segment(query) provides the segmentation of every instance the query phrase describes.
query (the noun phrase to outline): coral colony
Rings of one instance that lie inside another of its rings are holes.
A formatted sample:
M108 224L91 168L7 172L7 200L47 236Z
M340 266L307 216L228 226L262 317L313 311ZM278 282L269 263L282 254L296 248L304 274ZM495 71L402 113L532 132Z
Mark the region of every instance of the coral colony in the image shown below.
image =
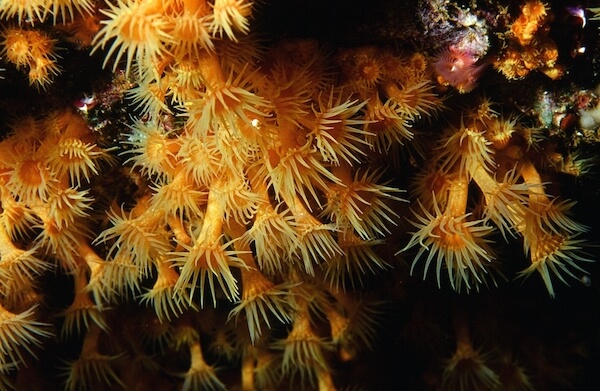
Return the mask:
M425 38L434 42L421 51L377 45L330 48L313 39L275 39L253 34L253 19L269 3L235 0L0 0L0 49L3 83L14 83L33 109L5 111L0 153L0 389L181 390L372 389L373 384L346 374L377 351L381 322L407 294L402 286L427 283L453 297L477 296L510 284L512 289L525 289L538 277L551 298L561 294L562 286L587 277L593 257L586 252L585 227L570 214L575 202L562 197L553 170L580 176L589 170L590 159L556 147L547 129L567 124L591 132L600 125L597 93L583 90L555 124L561 99L546 99L555 108L539 120L503 106L477 88L486 73L507 84L533 77L559 80L567 71L551 32L554 15L549 5L536 0L514 1L479 9L442 0L422 1L415 5ZM419 390L542 390L569 383L569 376L536 339L528 344L527 352L498 338L478 339L472 312L458 307L453 310L448 334L453 348L436 352L440 358L414 368ZM74 54L98 62L94 85L78 90L76 100L61 99L54 85L64 83ZM405 321L405 337L421 333L433 342L440 331L422 303ZM568 9L584 28L592 28L594 10ZM503 250L506 243L520 245L523 263ZM511 284L514 277L528 280L523 286Z

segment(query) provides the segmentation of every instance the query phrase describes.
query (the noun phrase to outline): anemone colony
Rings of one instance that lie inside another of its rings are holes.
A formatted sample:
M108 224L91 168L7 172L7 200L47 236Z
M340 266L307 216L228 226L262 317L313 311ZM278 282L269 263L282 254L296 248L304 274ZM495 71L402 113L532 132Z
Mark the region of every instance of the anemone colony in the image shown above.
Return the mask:
M67 389L227 389L261 390L286 388L330 390L350 385L337 376L341 364L354 361L375 344L378 323L390 309L374 285L383 271L402 270L434 280L440 288L466 292L504 284L504 259L496 253L503 241L522 243L527 262L519 276L540 275L550 296L555 296L556 282L583 276L592 257L583 252L585 227L569 216L574 203L552 192L544 172L559 167L540 131L480 94L466 108L453 109L448 88L464 94L473 90L486 66L481 61L487 51L459 41L432 56L414 51L367 46L329 51L313 40L286 40L266 45L250 32L255 3L245 0L117 0L0 0L1 55L12 77L24 77L41 98L62 73L62 44L100 58L111 82L70 105L47 104L41 112L16 114L3 127L9 131L0 143L0 389L42 387L43 382ZM505 350L495 365L489 352L476 349L466 313L457 309L454 319L456 351L428 385L442 389L533 389L533 383L513 353ZM508 79L519 79L536 69L555 79L562 75L554 42L547 34L549 7L534 0L513 7L504 44L490 63ZM116 134L101 131L124 98L129 106ZM419 167L406 194L393 170L408 163ZM392 287L409 277L394 271ZM574 170L586 163L572 158L569 167ZM429 127L442 130L423 137ZM61 293L45 291L61 285Z

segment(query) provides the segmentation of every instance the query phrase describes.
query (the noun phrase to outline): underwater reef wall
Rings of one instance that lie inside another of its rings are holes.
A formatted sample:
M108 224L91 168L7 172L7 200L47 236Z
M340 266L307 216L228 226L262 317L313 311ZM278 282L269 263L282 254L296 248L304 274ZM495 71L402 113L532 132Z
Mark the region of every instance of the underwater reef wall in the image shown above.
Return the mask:
M387 390L539 390L592 389L600 383L594 364L600 353L600 293L595 283L600 190L597 165L600 119L600 5L558 1L488 0L334 1L168 0L0 0L0 386L0 390L179 390Z

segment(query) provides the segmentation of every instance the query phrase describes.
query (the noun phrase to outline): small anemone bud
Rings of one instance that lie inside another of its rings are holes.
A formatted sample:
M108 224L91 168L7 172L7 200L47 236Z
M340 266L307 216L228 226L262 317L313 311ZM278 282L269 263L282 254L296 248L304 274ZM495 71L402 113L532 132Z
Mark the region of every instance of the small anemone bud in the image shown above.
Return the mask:
M3 47L1 54L9 61L19 68L27 64L30 60L30 49L28 41L23 29L17 28L9 28L4 29L1 35L2 42L1 43Z
M483 135L492 143L492 147L497 150L501 150L507 147L511 141L512 135L515 132L516 118L510 119L496 118L492 118L487 121L487 132Z

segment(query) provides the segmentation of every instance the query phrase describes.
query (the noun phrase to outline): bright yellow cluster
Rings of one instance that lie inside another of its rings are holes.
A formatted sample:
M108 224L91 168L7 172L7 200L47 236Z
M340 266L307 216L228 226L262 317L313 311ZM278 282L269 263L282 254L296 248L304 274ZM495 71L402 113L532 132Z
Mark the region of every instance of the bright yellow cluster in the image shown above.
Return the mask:
M91 212L93 200L86 185L91 178L99 174L101 161L112 161L108 151L97 146L93 135L84 119L71 109L53 112L40 120L32 117L18 118L11 126L11 134L0 143L0 274L2 281L0 288L0 334L2 342L0 376L3 377L25 362L20 350L25 349L33 354L32 345L41 345L40 338L50 336L49 325L35 321L35 308L44 300L37 289L37 277L57 267L84 280L88 268L93 267L99 258L91 248L86 220ZM80 289L76 293L77 300L65 312L65 330L69 333L73 332L72 322L79 328L81 320L87 324L89 313L95 307L84 289ZM86 285L78 283L81 288Z
M56 29L73 37L73 42L82 45L92 42L89 37L99 31L94 26L95 0L29 0L25 1L17 0L1 0L0 5L0 21L5 20L9 21L2 29L0 36L0 56L13 65L16 69L26 72L30 85L34 86L39 90L45 90L53 81L54 77L61 73L59 49L55 46L58 41L50 33L32 27L51 20Z
M0 18L8 20L16 20L19 25L40 23L51 19L55 25L57 21L65 22L72 19L75 14L90 13L94 7L94 0L29 0L25 1L21 0L2 0L0 3Z
M519 274L526 277L536 271L540 273L551 296L555 294L551 277L553 274L565 283L565 276L576 277L574 272L586 273L579 264L592 261L581 252L582 241L576 238L587 229L567 216L574 202L547 195L541 175L535 167L548 163L545 156L539 152L529 129L519 124L516 118L505 118L497 114L488 100L483 100L474 110L463 116L454 126L450 126L434 148L428 164L416 182L415 191L421 211L416 211L414 225L417 229L406 248L420 247L412 268L426 254L424 277L430 268L434 266L439 286L443 273L447 273L451 285L455 290L477 288L481 285L496 284L498 262L492 250L490 236L496 228L504 237L519 236L523 237L524 253L530 257L531 265ZM469 199L482 200L474 205L469 205ZM473 194L475 187L478 194Z
M534 70L539 70L552 79L560 78L564 72L563 68L558 62L558 49L555 42L549 35L549 24L551 19L549 15L547 5L538 0L533 0L525 3L521 8L521 14L512 24L510 29L506 34L506 47L502 49L493 62L494 68L501 72L507 79L521 79Z
M6 317L24 323L20 333L2 327L3 339L9 336L10 352L39 343L48 333L28 309L38 301L33 293L28 308L17 306L34 288L36 276L57 265L74 281L74 295L70 306L64 310L61 337L83 336L80 356L65 366L66 388L73 390L108 384L133 388L143 380L127 377L119 364L124 352L105 346L111 325L109 309L131 295L153 309L157 329L148 332L152 341L160 341L190 357L189 369L181 374L184 389L225 388L213 367L205 359L210 346L201 346L201 333L212 335L215 346L231 345L227 360L242 359L241 381L246 389L274 388L281 380L332 389L331 351L337 348L341 359L351 360L360 346L371 344L378 305L351 293L361 286L364 274L390 267L375 251L398 218L392 207L401 191L384 180L385 170L367 156L387 152L394 144L412 138L410 127L423 115L432 115L442 104L433 93L425 58L419 55L399 56L388 50L369 48L345 52L334 62L312 41L287 42L263 52L247 35L253 3L241 0L192 1L124 1L107 5L94 50L107 49L106 62L114 60L113 70L121 63L138 84L129 93L143 115L124 129L121 153L139 189L125 205L110 205L104 230L93 224L89 214L100 205L85 185L101 174L98 163L109 158L108 151L98 147L83 117L67 109L40 119L18 118L9 137L2 142L2 214L5 230L1 264L13 268L5 288ZM4 11L4 17L44 17L38 7L20 12ZM21 358L13 353L2 374L11 377ZM272 326L290 323L289 334L269 337ZM225 307L226 319L212 309ZM27 342L25 331L40 336ZM34 236L33 245L20 247ZM284 380L272 374L280 370ZM350 76L358 71L363 79ZM325 322L316 315L326 314Z
M202 98L200 92L203 86L214 88L208 82L225 82L232 72L239 74L244 66L253 62L257 55L252 47L239 45L239 39L246 40L252 7L252 2L241 0L218 0L211 2L204 0L151 0L147 1L121 0L114 5L107 2L108 8L100 10L106 19L101 22L103 26L95 39L95 50L109 46L104 65L114 59L113 71L124 58L127 75L133 67L140 84L132 93L134 100L147 112L155 116L159 111L169 111L169 105L185 105L189 100ZM217 69L216 65L225 55L229 61L223 61L224 69Z
M434 93L435 84L431 82L433 76L424 55L417 53L408 55L403 58L393 54L389 49L382 49L374 47L363 47L354 49L343 50L338 55L348 90L357 94L365 104L364 110L365 118L368 122L366 129L370 134L368 140L379 151L388 151L392 145L401 144L413 138L413 133L410 129L413 123L422 116L428 117L437 113L443 106L441 99Z
M393 140L410 137L406 128L429 108L412 104L424 101L419 94L431 94L423 76L410 94L391 75L371 87L370 95L376 97L382 84L381 98L367 104L326 72L330 64L313 41L301 41L274 47L260 63L247 56L243 67L205 48L198 49L189 86L197 97L186 96L184 105L177 107L184 120L179 127L168 127L157 115L168 96L154 95L152 101L139 100L149 118L133 122L127 136L127 163L140 172L145 181L133 208L111 208L110 227L98 235L97 242L110 245L109 257L103 267L91 270L90 285L101 287L95 296L110 303L117 302L119 289L101 288L114 283L113 268L132 267L133 273L121 284L137 291L148 274L157 276L153 286L142 294L142 300L152 306L160 320L166 322L197 308L219 307L224 299L234 303L229 319L245 318L246 327L235 332L241 346L243 364L242 382L250 389L274 386L262 377L262 357L279 357L283 378L304 384L334 384L326 352L336 348L351 358L354 353L353 339L370 344L373 305L349 294L346 288L360 286L363 273L389 267L375 252L396 216L389 202L398 201L399 190L382 182L383 170L365 160L374 145L388 148ZM191 350L192 364L185 376L186 382L220 385L212 367L204 361L198 336L183 345ZM161 73L151 72L157 78L150 82L178 89L186 84L165 83L182 64L176 60ZM270 342L265 332L275 322L293 324L288 335ZM314 312L327 314L329 332L324 335L315 326ZM397 122L396 134L377 130L376 120ZM238 51L243 55L258 52L247 43ZM139 92L147 81L141 76Z
M1 32L0 37L2 48L0 55L15 66L18 69L22 69L27 72L29 83L39 89L45 89L48 84L52 82L52 78L60 73L60 68L57 63L58 58L55 47L56 41L46 33L38 30L15 27L7 27Z

